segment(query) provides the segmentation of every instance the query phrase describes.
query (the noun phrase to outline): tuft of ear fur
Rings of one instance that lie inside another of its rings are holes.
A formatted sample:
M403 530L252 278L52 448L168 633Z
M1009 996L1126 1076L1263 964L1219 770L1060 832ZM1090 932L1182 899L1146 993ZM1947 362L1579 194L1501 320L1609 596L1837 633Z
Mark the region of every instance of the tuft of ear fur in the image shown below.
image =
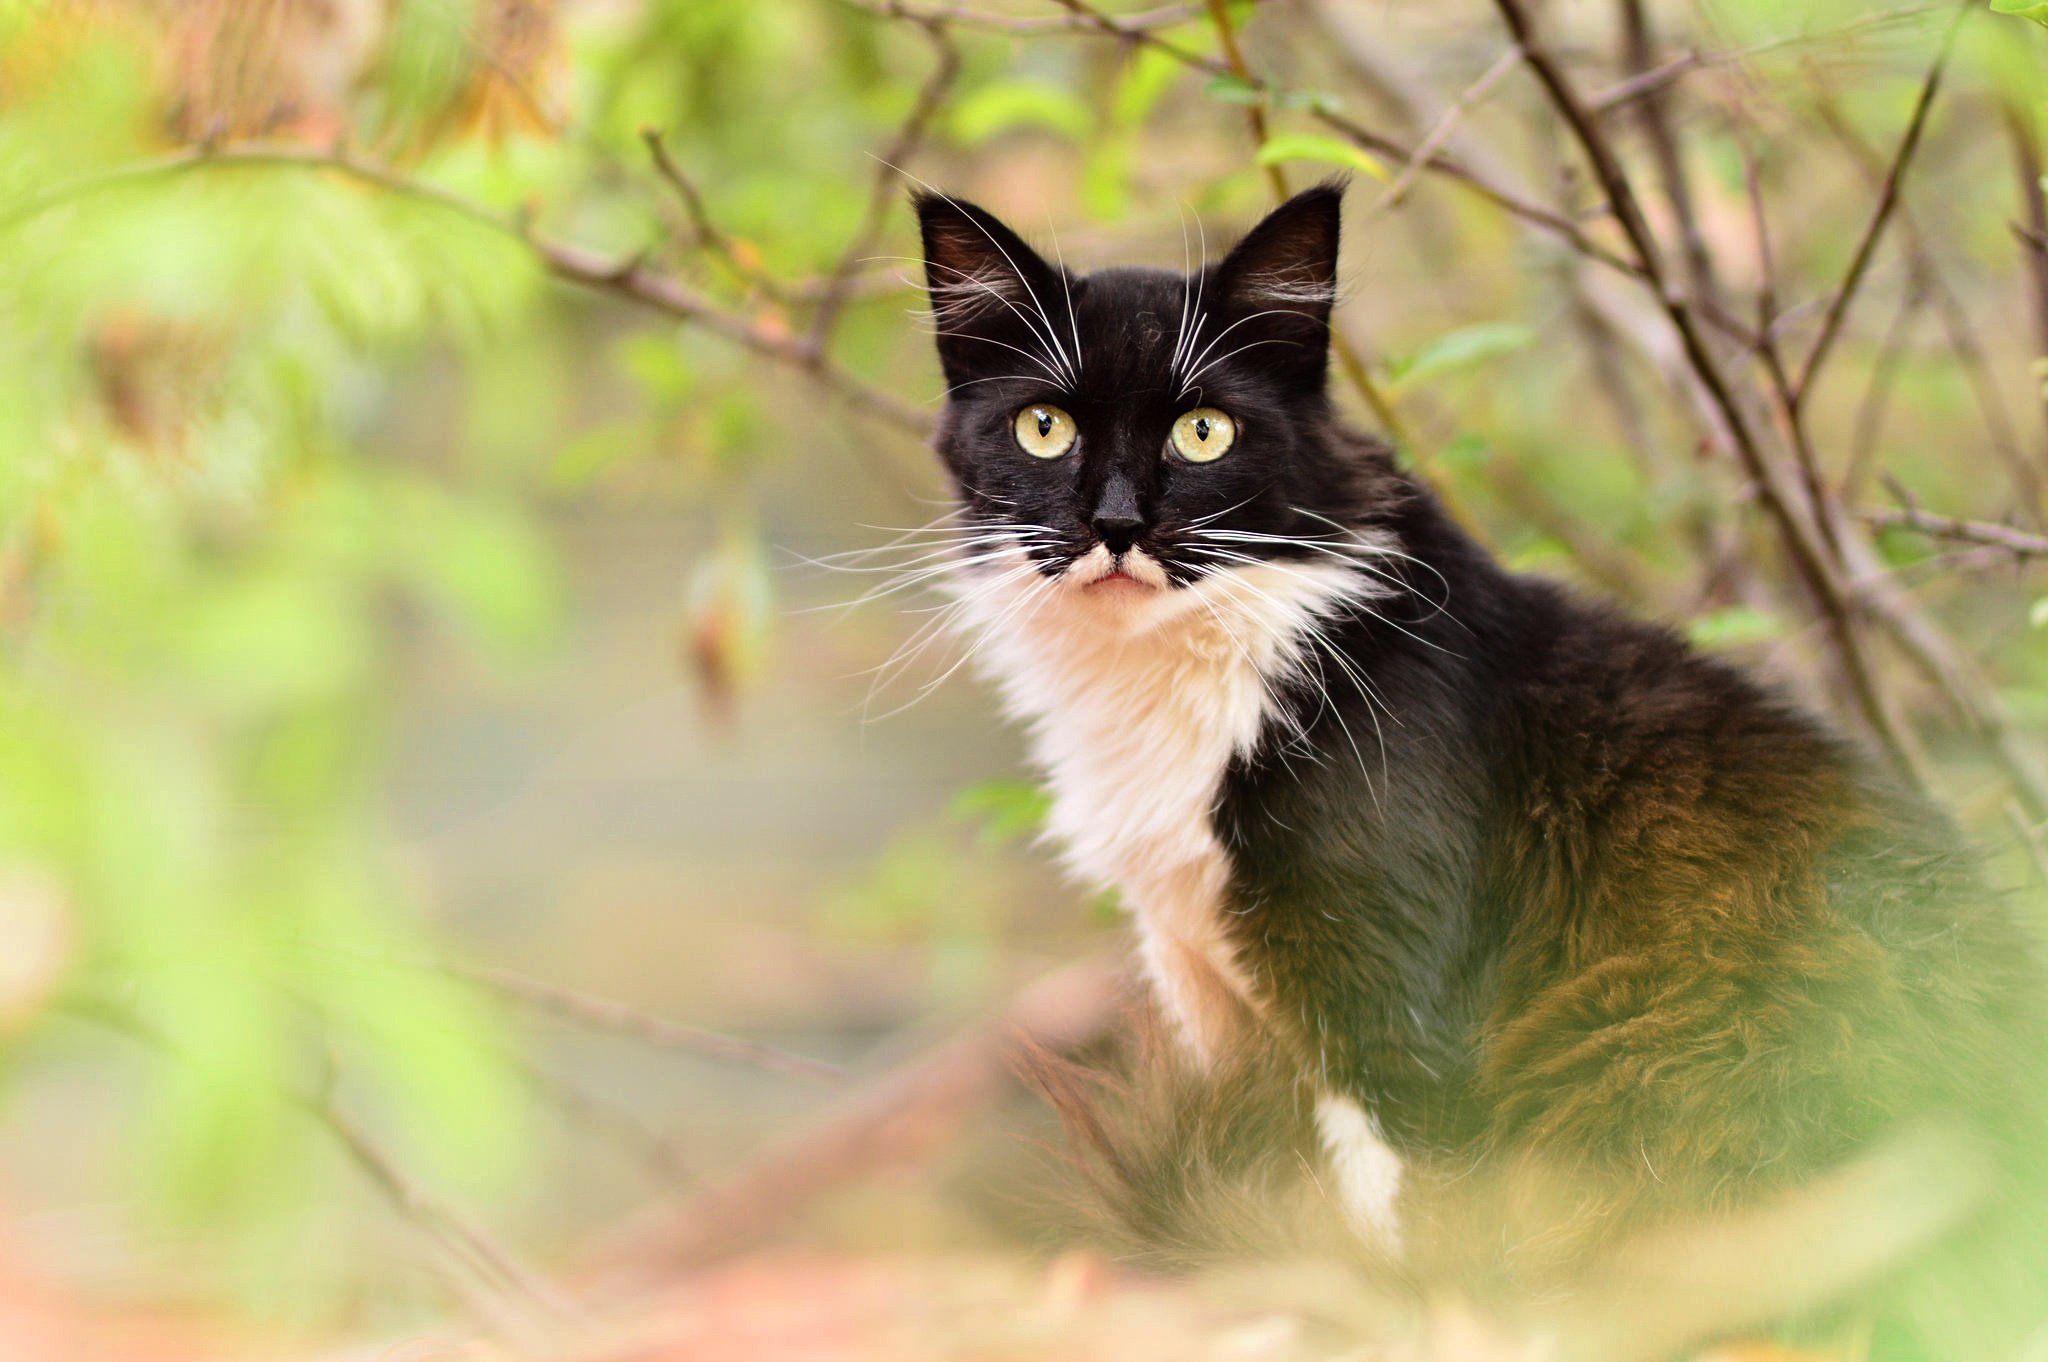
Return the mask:
M1023 348L1030 358L1057 347L1057 335L1040 335L1040 327L1049 327L1045 302L1058 294L1059 274L998 218L975 204L926 190L912 196L923 240L927 291L935 319L938 352L949 386L957 386L1000 357L1004 347ZM1058 354L1048 354L1051 368L1058 368Z
M1320 325L1326 324L1335 300L1344 182L1332 180L1300 192L1276 208L1235 245L1218 267L1216 282L1222 295L1247 310L1284 309L1296 311Z
M1237 329L1236 351L1289 382L1307 391L1321 391L1327 371L1328 326L1335 299L1344 182L1328 181L1293 196L1270 213L1230 250L1211 275L1212 294Z

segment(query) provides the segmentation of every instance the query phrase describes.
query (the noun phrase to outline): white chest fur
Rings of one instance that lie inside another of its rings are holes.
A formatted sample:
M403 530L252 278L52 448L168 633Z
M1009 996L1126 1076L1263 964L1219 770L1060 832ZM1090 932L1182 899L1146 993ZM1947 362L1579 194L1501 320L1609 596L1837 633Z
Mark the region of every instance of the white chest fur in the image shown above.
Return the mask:
M1252 565L1116 607L1086 597L1084 588L1030 580L980 595L968 615L983 628L982 652L1012 711L1029 722L1035 759L1047 775L1053 800L1049 826L1073 869L1092 884L1115 888L1138 925L1142 959L1159 999L1198 1059L1212 1060L1255 1008L1249 981L1228 945L1222 918L1231 866L1211 819L1222 776L1232 756L1248 751L1265 725L1277 681L1309 663L1312 631L1337 602L1370 594L1367 577L1341 564Z

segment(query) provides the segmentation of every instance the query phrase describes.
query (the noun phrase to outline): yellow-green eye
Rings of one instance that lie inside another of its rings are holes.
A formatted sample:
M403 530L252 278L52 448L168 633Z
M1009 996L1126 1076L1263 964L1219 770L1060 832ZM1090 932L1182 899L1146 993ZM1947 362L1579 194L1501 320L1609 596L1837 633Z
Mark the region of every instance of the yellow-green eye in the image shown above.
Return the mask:
M1218 409L1203 407L1188 411L1177 419L1171 431L1171 444L1176 453L1189 462L1204 463L1216 460L1227 452L1236 439L1237 429L1233 418Z
M1044 404L1033 404L1017 412L1014 424L1015 438L1025 452L1039 459L1056 459L1067 453L1075 444L1078 432L1073 419L1060 408Z

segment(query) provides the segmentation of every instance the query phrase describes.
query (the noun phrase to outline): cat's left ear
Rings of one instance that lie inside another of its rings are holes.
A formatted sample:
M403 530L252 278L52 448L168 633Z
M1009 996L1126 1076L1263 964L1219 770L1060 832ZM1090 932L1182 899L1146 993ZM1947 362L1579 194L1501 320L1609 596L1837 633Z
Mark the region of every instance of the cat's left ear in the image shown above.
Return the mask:
M1286 344L1264 347L1263 361L1288 367L1301 382L1320 384L1327 364L1327 328L1336 293L1343 181L1329 181L1304 191L1283 202L1238 243L1216 268L1212 285L1233 310L1245 315L1262 314L1256 322L1247 320L1245 328L1269 334Z

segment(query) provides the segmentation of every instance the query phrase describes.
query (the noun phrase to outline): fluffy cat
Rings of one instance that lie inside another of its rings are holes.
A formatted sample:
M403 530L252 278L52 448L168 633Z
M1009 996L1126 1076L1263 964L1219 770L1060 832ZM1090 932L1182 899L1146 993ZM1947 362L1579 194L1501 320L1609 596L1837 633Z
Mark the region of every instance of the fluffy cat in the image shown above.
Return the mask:
M1025 722L1052 795L1050 830L1080 877L1115 889L1135 921L1144 970L1189 1062L1212 1073L1251 1056L1292 1076L1332 1181L1358 1227L1392 1253L1430 1230L1410 1215L1416 1185L1448 1170L1522 1163L1566 1171L1630 1224L1730 1208L1809 1181L1917 1119L1950 1120L2015 1145L2029 1138L2041 987L2032 938L1981 878L1948 821L1823 723L1660 627L1633 621L1498 565L1376 441L1341 425L1326 394L1327 328L1337 280L1341 188L1325 184L1285 202L1221 259L1188 275L1140 267L1074 274L1048 263L987 211L934 193L916 199L948 398L934 444L954 482L972 551L958 568L958 596L1008 708Z

